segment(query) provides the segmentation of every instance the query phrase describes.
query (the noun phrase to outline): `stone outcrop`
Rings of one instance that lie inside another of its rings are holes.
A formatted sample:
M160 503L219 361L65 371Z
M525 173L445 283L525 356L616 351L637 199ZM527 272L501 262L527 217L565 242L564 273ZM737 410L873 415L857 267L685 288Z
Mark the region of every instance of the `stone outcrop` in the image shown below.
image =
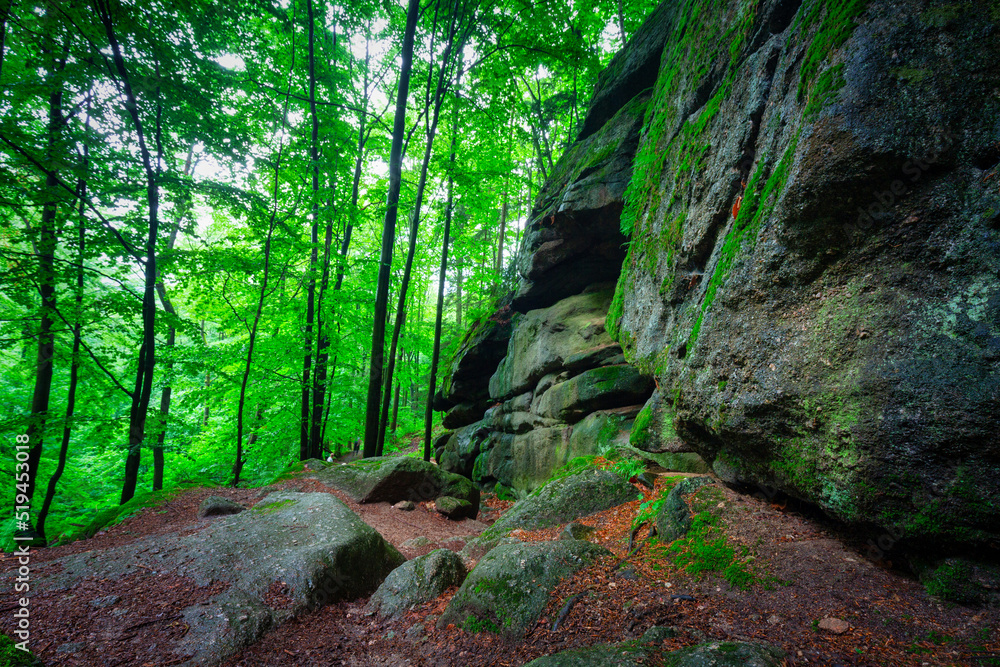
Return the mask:
M448 605L437 624L442 628L453 623L471 632L486 631L518 639L533 625L547 604L550 593L561 580L571 575L600 556L611 555L605 548L587 542L575 540L558 540L547 542L502 544L488 552L467 577Z
M889 546L959 557L968 546L992 549L1000 536L1000 439L995 436L1000 377L1000 102L1000 51L995 16L975 2L941 8L915 0L837 3L826 0L763 0L757 3L687 0L664 3L601 77L578 142L567 150L538 197L527 233L510 343L484 393L490 401L462 463L482 485L497 483L528 492L544 469L599 446L592 437L572 436L595 408L579 390L591 370L622 365L615 343L640 376L653 378L658 388L632 430L632 446L653 456L699 455L724 481L768 494L780 491L814 504L841 521L870 529ZM588 362L539 348L530 332L552 331L567 341L581 312L568 307L586 293L603 295L598 282L618 278L600 337L580 350ZM469 396L484 397L482 381Z
M401 501L423 502L446 497L468 503L459 514L472 518L477 517L481 493L468 479L443 470L431 463L405 456L395 457L372 457L347 464L334 464L312 476L344 492L358 503L381 502L395 503Z
M447 549L438 549L427 554L412 559L393 570L370 598L367 609L387 617L398 617L416 605L435 599L450 587L460 585L466 576L466 570L462 561L454 552Z
M405 561L403 556L337 498L327 493L272 492L253 507L235 515L217 516L192 533L157 534L121 546L75 554L58 559L37 573L38 590L51 591L73 588L85 580L141 580L145 577L169 576L193 582L196 587L217 587L218 592L181 610L178 620L190 628L157 648L161 654L186 664L215 665L259 639L265 632L295 616L328 603L362 598L374 592L390 572ZM106 605L120 604L121 613L128 613L128 601L111 596ZM92 664L90 651L100 649L100 643L75 656Z

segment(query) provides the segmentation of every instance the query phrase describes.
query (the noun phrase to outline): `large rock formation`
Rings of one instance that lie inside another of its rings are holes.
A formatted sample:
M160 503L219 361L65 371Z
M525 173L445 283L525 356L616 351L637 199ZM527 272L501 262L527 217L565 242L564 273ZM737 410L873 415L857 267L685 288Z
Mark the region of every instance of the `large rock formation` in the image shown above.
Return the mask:
M634 443L661 453L680 443L697 451L724 480L772 495L777 489L815 504L842 521L871 529L878 548L995 549L1000 532L1000 439L996 435L1000 382L1000 43L996 5L982 1L946 5L919 0L836 2L832 0L679 0L664 3L602 76L579 141L566 153L536 204L514 309L527 312L515 325L506 358L490 381L489 400L499 404L479 426L475 468L481 479L512 483L540 457L548 465L571 453L572 428L591 407L565 386L543 401L546 393L589 370L517 342L519 328L544 310L561 309L596 281L619 277L604 332L623 348L625 359L659 387ZM628 237L628 252L619 274L618 247ZM610 358L590 366L620 365Z

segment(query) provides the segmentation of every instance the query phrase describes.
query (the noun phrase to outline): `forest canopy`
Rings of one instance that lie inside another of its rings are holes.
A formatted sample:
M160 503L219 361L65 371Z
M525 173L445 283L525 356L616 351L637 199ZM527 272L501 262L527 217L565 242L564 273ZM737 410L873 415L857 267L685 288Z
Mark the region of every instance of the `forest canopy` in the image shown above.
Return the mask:
M516 264L532 201L564 149L577 137L597 75L654 6L646 0L429 0L409 2L302 0L0 1L0 393L4 404L3 475L30 506L32 529L49 543L83 526L103 507L193 482L264 484L297 460L341 454L361 437L366 456L410 444L406 434L431 435L432 365L439 379L464 332L516 283ZM10 517L4 536L20 527Z

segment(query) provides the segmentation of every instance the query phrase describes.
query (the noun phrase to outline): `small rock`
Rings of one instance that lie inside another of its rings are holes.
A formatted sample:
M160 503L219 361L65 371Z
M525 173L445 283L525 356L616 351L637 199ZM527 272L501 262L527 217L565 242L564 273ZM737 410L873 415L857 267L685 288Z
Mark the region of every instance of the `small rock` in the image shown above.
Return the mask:
M424 536L418 536L402 543L400 546L404 548L419 548L433 544L431 540Z
M641 578L634 569L630 567L626 567L616 573L616 577L627 580L638 580Z
M473 511L473 507L470 502L449 496L443 496L436 499L435 504L436 511L450 519L457 520L470 516Z
M585 540L597 530L595 528L574 522L569 522L560 533L558 539L567 540L565 539Z
M114 595L110 595L93 599L90 603L90 606L97 608L102 608L114 605L120 599Z
M227 498L219 496L210 496L203 501L199 507L198 514L199 518L214 516L235 514L244 511L245 507Z
M833 617L825 617L820 620L818 625L819 629L828 631L838 635L846 633L850 628L849 624L845 621L841 619Z
M395 509L405 511L411 511L415 509L415 506L413 502L408 500L404 500L396 503L393 506Z
M776 625L782 622L782 618L776 614L773 614L767 618L767 623L771 625Z

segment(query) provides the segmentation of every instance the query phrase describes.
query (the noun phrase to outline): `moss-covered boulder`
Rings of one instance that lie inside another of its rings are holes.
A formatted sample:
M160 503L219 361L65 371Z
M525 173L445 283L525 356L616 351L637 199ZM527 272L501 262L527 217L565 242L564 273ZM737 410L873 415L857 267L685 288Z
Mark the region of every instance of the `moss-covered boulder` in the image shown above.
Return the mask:
M551 481L516 504L488 529L481 534L482 539L496 539L517 529L530 530L553 526L605 510L642 497L637 489L619 475L608 470L590 469Z
M371 596L390 572L405 561L402 555L336 497L327 493L273 492L240 514L217 517L193 532L157 534L115 547L64 556L37 572L38 590L53 591L72 588L83 580L159 579L160 575L189 580L197 587L218 587L218 593L178 610L189 630L157 648L164 654L189 660L191 664L217 664L260 638L263 633L288 619L328 603ZM99 664L103 648L100 640L85 643L73 656L84 664ZM102 620L111 636L135 621L129 617L111 614ZM120 617L121 628L112 627Z
M197 515L201 518L234 514L244 511L246 508L242 505L225 497L217 496L210 496L200 503Z
M715 641L675 651L666 656L663 663L667 667L780 667L786 654L782 649L767 644L744 642L721 642Z
M449 519L458 520L465 518L475 518L472 505L468 501L459 499L449 496L441 496L435 500L435 510Z
M536 409L540 415L571 423L579 421L581 417L595 411L643 403L650 395L654 387L653 381L635 368L625 364L594 368L583 372L566 381L553 385L540 398Z
M669 543L685 535L690 528L692 523L690 508L683 496L692 493L703 486L715 482L709 477L691 477L680 480L669 492L655 520L658 539L664 543Z
M452 551L445 549L439 549L422 556L409 560L391 572L369 600L369 609L387 617L399 616L418 604L438 598L446 589L461 584L466 575L466 569L461 559Z
M503 544L489 551L478 563L449 603L438 622L440 628L452 623L472 632L487 631L513 638L521 637L536 621L547 604L550 593L561 580L571 575L601 555L611 555L606 549L584 541L560 540L548 542Z
M375 457L359 460L348 464L331 466L314 476L321 481L345 492L358 503L383 502L393 503L403 500L425 502L445 495L467 501L472 505L471 513L473 517L479 512L480 492L469 479L443 470L432 463L410 457Z

